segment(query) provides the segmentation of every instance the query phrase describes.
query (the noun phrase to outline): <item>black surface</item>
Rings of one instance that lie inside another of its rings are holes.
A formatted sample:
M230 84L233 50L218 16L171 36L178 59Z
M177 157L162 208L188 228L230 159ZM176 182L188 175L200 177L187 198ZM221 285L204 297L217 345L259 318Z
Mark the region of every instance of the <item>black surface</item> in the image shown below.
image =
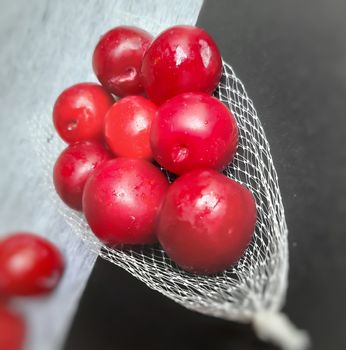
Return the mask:
M249 0L209 1L204 4L198 23L213 35L220 47L224 58L232 65L254 102L270 143L283 197L289 230L290 268L288 298L284 310L297 325L308 330L312 335L314 349L346 349L346 324L345 309L346 281L345 276L346 256L344 252L346 243L346 18L346 1L255 1ZM256 340L251 330L246 327L199 315L184 309L157 293L150 290L125 272L103 261L98 261L86 290L66 345L65 350L87 349L271 349Z
M99 260L95 266L65 347L65 350L135 350L139 349L162 350L189 350L212 349L222 350L237 349L253 349L266 350L275 349L259 342L248 327L201 315L183 308L157 292L150 289L123 270L103 260Z

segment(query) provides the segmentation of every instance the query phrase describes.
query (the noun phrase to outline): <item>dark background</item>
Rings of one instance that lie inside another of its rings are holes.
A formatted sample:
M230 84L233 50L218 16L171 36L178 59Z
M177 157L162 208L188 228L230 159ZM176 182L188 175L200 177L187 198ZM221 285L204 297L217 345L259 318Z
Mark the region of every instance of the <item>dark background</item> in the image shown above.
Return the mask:
M216 1L209 0L204 3L197 25L203 27L216 39L225 60L232 65L253 100L269 140L281 188L289 231L290 267L288 296L284 310L297 325L309 331L313 341L313 349L346 349L346 318L344 297L346 293L345 267L346 263L345 245L346 239L346 1L291 1L268 0ZM249 327L200 315L187 310L148 288L124 271L109 263L99 259L95 266L66 343L65 350L117 349L121 350L134 349L199 349L271 349L271 347L258 341Z

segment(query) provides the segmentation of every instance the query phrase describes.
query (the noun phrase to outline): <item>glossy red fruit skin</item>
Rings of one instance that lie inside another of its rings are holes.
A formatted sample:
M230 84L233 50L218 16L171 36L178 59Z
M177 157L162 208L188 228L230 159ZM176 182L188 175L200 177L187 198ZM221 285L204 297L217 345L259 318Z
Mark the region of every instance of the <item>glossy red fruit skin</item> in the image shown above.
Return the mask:
M140 71L143 56L153 39L149 33L139 28L128 26L121 26L113 29L104 34L99 41L93 53L93 69L98 79L105 88L112 93L120 97L131 95L143 94L144 90L141 80Z
M159 241L166 252L180 267L189 272L200 274L211 274L220 272L232 265L240 258L251 240L255 228L256 218L256 206L254 198L250 191L240 184L213 170L194 170L178 178L169 188L159 216L157 234Z
M203 30L199 28L191 26L176 26L166 30L155 39L147 51L144 57L141 69L142 79L147 94L152 101L159 105L168 99L185 92L204 92L210 94L214 91L221 77L222 67L222 61L220 53L214 40Z
M107 162L92 175L88 180L86 184L83 196L83 208L86 219L92 230L99 239L105 243L110 245L133 244L146 244L156 241L155 230L157 218L163 199L168 187L168 182L165 176L152 164L142 159L121 158L117 158Z
M210 168L221 170L231 162L237 149L238 137L238 131L236 121L233 115L220 101L213 97L203 93L187 93L176 96L164 103L159 109L157 114L152 123L150 139L152 151L156 161L171 172L179 175L197 168Z
M53 180L56 191L65 204L71 208L77 210L82 210L82 195L87 178L91 175L93 171L103 163L111 158L110 153L98 142L85 141L79 143L71 144L61 153L56 162L53 171Z
M55 128L60 136L65 142L70 143L78 142L88 140L101 140L103 135L104 118L106 113L114 102L112 97L101 85L93 83L79 83L68 88L60 94L55 103L53 110L53 120Z
M129 96L120 100L111 107L105 118L105 139L108 145L114 154L121 157L128 157L148 159L149 160L153 158L150 143L150 130L152 121L156 114L158 107L147 99L141 96Z
M32 296L46 294L52 291L57 285L63 273L64 265L62 256L57 248L50 242L43 238L33 234L24 232L21 232L10 235L0 242L0 295L9 296Z
M5 350L22 350L24 345L25 333L25 322L21 316L10 309L4 304L0 304L0 349Z

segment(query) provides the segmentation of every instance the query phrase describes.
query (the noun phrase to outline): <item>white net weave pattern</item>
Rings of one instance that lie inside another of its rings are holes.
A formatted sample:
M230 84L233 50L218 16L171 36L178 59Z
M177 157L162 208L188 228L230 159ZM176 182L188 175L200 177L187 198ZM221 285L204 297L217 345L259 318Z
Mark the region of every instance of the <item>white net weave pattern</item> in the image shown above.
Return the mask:
M158 291L187 308L206 314L226 319L243 322L251 322L260 311L265 310L278 313L283 304L287 287L288 259L287 230L277 176L273 163L268 142L252 102L248 97L243 85L229 65L224 62L222 79L214 95L231 109L237 121L239 132L239 146L234 160L223 173L246 185L255 196L257 207L257 225L252 242L239 262L222 273L212 276L197 276L181 270L164 252L159 245L122 250L110 248L104 245L93 235L82 214L70 210L61 202L55 193L52 183L52 171L56 158L64 147L53 128L50 116L42 115L35 118L32 130L37 141L35 146L44 165L45 180L54 199L55 204L72 228L74 232L89 244L90 248L98 252L101 257L123 268L153 289ZM289 349L305 349L306 341L304 346L290 347L283 347Z

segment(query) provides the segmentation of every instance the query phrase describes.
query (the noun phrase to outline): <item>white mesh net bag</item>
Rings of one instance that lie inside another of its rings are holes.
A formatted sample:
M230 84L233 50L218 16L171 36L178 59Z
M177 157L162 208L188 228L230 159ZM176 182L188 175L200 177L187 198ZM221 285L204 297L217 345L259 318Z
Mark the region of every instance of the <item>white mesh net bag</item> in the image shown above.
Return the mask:
M93 235L82 214L76 212L66 207L56 195L52 183L52 170L57 156L65 146L54 131L50 115L43 113L35 117L31 125L35 147L43 164L46 184L56 206L77 235L103 258L123 268L153 289L158 291L187 308L201 313L235 321L252 323L257 334L261 339L271 341L288 350L299 350L308 348L309 342L307 334L303 331L297 330L280 311L283 305L287 288L288 258L287 229L277 176L273 163L268 142L252 102L248 97L243 85L228 64L224 62L222 80L214 94L231 109L237 121L239 132L239 147L233 163L227 167L224 174L246 185L255 196L257 205L257 224L252 242L239 262L222 273L212 276L198 276L183 271L172 262L158 245L124 250L113 249L104 245Z

